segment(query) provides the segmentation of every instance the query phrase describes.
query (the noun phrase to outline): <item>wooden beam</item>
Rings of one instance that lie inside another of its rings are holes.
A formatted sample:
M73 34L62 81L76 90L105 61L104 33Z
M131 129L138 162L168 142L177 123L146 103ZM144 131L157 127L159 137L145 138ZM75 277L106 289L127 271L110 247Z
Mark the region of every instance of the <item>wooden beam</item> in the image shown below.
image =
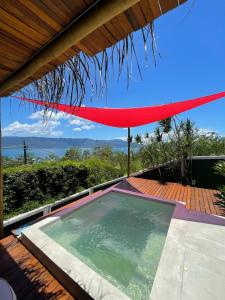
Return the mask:
M49 63L58 57L67 50L83 39L95 30L112 19L116 16L122 13L140 1L141 0L106 0L104 1L100 1L91 9L78 18L74 20L70 25L53 40L48 44L18 70L7 79L0 85L0 96L4 96L7 95L7 91L14 86L15 86L27 79L45 65Z
M1 240L4 236L3 219L3 178L2 169L3 171L2 164L2 140L1 123L1 97L0 99L0 238Z

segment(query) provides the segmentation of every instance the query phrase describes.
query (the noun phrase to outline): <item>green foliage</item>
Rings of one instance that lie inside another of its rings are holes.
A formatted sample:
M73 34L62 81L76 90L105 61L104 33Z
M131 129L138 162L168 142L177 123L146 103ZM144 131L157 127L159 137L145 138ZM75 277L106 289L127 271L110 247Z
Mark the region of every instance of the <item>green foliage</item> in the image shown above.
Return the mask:
M23 156L19 156L15 158L7 157L3 157L3 167L6 168L16 166L20 166L24 164L24 158ZM35 159L33 155L31 154L27 154L27 163L30 164L34 163Z
M76 192L80 187L87 188L88 184L89 171L87 167L83 165L79 165L70 161L64 161L66 162L52 163L47 163L19 166L6 169L3 174L4 186L4 212L8 213L13 210L17 209L29 201L35 201L41 204L45 200L49 198L57 198L70 195Z
M4 219L6 220L15 216L22 213L28 212L35 209L39 207L41 203L42 206L45 205L52 203L56 200L54 199L47 199L40 202L33 200L35 201L28 201L23 204L18 208L4 214Z
M63 158L65 160L73 160L77 161L81 160L82 154L79 148L69 148L71 149L67 150Z
M164 164L170 162L170 173L174 172L177 166L181 173L178 176L180 181L187 182L188 174L188 163L187 158L192 155L192 150L193 144L195 140L195 130L194 125L188 118L186 121L182 121L178 123L175 118L169 118L159 122L159 125L155 129L154 134L149 137L142 148L139 153L140 158L144 167L159 166L160 164ZM162 181L164 177L159 167L158 170Z
M218 197L221 200L216 203L220 206L225 210L225 185L223 185L218 187L219 192ZM225 177L225 161L221 162L218 162L214 167L215 173L224 177Z
M94 156L97 158L104 160L112 160L113 156L113 154L112 147L107 145L105 146L99 146L94 148L93 155Z
M10 214L15 211L18 212L25 211L30 207L43 205L48 199L56 199L68 196L79 191L98 184L124 175L123 169L114 165L106 159L102 159L92 156L92 158L86 160L85 164L80 162L68 160L43 162L37 164L17 166L6 168L3 173L4 187L4 214Z
M218 189L220 193L218 196L221 200L220 203L222 207L223 205L224 210L225 208L225 184L224 186L220 186Z
M49 161L54 161L55 162L60 160L59 155L58 157L55 153L51 152L51 154L50 152L46 160Z
M92 157L90 156L92 155L90 151L86 149L85 149L82 154L82 160L86 160Z
M225 177L225 161L221 161L223 162L218 162L215 166L214 168L216 172L216 174L218 174Z
M141 144L142 142L142 136L139 134L138 133L135 137L135 141L137 144Z
M199 155L224 155L225 153L225 137L221 137L217 135L214 133L215 134L206 135L202 135L198 136L195 143L193 147L193 154L198 156Z
M118 168L117 168L110 163L99 158L92 158L88 160L87 160L85 164L88 168L90 172L90 174L88 178L88 185L91 186L98 184L123 176L123 171Z

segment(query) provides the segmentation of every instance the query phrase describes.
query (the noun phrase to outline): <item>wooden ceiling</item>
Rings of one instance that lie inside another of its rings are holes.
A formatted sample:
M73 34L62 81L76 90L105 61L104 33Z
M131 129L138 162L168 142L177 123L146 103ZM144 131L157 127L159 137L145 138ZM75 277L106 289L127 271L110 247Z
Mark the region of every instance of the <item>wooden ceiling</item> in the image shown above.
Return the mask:
M96 1L93 0L0 0L0 84L2 83L34 56L41 48L47 44L70 23L80 15ZM0 96L4 96L9 95L25 86L31 82L41 77L83 50L86 54L93 55L111 46L120 40L124 38L130 33L139 29L151 21L187 0L141 0L132 7L103 25L55 59L41 68L34 74L27 79L13 86Z

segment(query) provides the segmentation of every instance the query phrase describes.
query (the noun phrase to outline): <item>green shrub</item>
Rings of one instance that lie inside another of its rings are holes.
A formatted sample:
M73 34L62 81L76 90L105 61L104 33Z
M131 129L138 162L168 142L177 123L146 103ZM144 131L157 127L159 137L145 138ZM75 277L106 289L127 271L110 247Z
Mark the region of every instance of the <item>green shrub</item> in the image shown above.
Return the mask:
M86 161L85 165L88 167L89 171L88 185L91 186L95 185L120 177L124 175L122 170L115 167L112 163L96 158L93 158Z
M57 199L68 196L75 193L92 186L124 175L122 171L115 167L109 162L103 161L96 158L85 161L85 165L79 162L73 161L45 162L38 164L18 166L5 169L3 173L4 187L4 214L8 214L16 210L20 211L21 207L29 207L29 203L34 202L40 205L46 202L47 199Z
M83 165L80 165L76 163L65 161L67 162L51 163L45 163L37 165L16 167L6 169L3 174L4 186L4 212L8 213L13 210L20 208L25 203L29 201L35 201L41 204L44 201L49 198L56 198L68 196L78 191L81 187L84 189L88 187L88 182L89 172L88 168Z

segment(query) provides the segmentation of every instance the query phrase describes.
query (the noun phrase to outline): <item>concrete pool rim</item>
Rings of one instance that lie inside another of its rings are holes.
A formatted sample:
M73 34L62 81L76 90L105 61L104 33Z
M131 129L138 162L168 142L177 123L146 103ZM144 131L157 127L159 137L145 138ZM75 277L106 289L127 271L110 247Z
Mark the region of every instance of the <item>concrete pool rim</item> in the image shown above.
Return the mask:
M56 221L63 216L78 209L84 205L101 197L111 192L116 192L121 194L132 195L146 200L160 202L165 204L174 205L174 211L171 219L193 219L189 211L185 208L185 204L178 201L173 201L142 194L135 192L121 190L111 186L110 188L100 193L89 195L73 205L60 211L55 213L41 221L36 223L29 228L25 229L21 236L21 240L25 245L47 268L69 291L73 295L79 298L86 299L94 298L95 299L130 299L127 295L122 292L116 287L70 253L42 232L39 228ZM165 245L164 246L161 256L163 257ZM159 260L158 270L160 266L160 262ZM166 241L168 237L168 233L167 232ZM154 280L153 286L154 288L155 281ZM151 298L151 290L150 292L150 300ZM170 225L168 231L169 233ZM157 276L158 269L156 273Z

